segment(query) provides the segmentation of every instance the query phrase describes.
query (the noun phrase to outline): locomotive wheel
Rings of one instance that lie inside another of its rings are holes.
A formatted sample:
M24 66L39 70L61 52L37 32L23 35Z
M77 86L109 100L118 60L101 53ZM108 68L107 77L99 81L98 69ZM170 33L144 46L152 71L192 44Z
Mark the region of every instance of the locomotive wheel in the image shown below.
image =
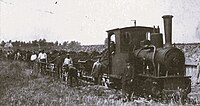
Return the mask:
M179 93L177 93L173 95L173 101L182 105L184 105L186 102L187 97L186 97L183 95Z
M161 102L165 103L169 103L169 99L167 95L164 93L162 93L161 100Z
M179 95L180 94L174 93L169 97L169 95L168 95L164 92L161 93L162 97L161 95L162 99L161 97L161 102L166 103L172 102L177 103L181 105L184 105L186 102L187 97Z
M159 87L157 85L153 85L152 90L153 96L154 94L156 98L159 98L161 94Z
M186 102L186 98L185 97L181 97L180 100L181 105L184 105Z
M148 97L150 95L152 96L150 97L154 97L153 98L158 100L162 98L161 88L158 86L158 82L153 79L149 78L145 80L143 86L144 90L143 91L143 96Z

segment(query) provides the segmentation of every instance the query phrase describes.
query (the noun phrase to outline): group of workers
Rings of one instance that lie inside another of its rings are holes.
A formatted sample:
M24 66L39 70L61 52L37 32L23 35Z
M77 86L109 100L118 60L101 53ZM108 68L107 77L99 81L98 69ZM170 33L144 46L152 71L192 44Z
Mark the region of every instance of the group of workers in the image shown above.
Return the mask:
M69 85L72 86L72 79L74 78L78 86L78 82L77 75L78 73L76 67L75 69L73 61L69 54L66 54L59 52L57 54L53 54L56 55L52 60L48 60L47 58L47 56L48 58L47 53L44 52L44 50L41 50L37 56L37 53L33 52L30 58L31 62L30 64L31 68L34 68L34 66L37 66L34 73L37 75L39 74L37 73L45 74L47 73L47 69L46 69L49 64L52 63L53 65L53 72L55 72L57 76L57 79L63 79L61 80L66 81L66 77L68 81L69 79ZM67 77L66 74L66 73L68 73Z
M73 81L71 80L75 79L75 81L78 85L78 78L77 80L78 74L76 67L75 67L71 57L67 54L65 54L58 52L54 59L48 61L47 56L43 49L42 52L41 50L37 56L37 53L33 52L31 56L32 68L34 63L38 65L38 69L41 74L45 74L46 70L47 62L55 64L54 65L55 71L57 75L57 78L62 79L65 81L67 75L62 73L68 73L67 80L69 81L69 85L72 85ZM134 69L130 61L127 61L127 62L124 68L121 76L122 92L123 96L128 95L129 100L132 93L130 87L133 81L134 81L134 77L133 73ZM100 85L102 84L103 68L100 57L99 57L96 62L94 62L91 72L92 77L93 76L95 85L99 84Z

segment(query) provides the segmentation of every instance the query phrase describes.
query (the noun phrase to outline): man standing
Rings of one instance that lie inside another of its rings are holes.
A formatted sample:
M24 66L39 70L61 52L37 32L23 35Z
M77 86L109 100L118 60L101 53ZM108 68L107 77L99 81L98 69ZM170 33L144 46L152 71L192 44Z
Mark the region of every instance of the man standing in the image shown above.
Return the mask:
M72 80L74 79L77 87L78 85L78 74L77 69L72 65L74 64L69 64L68 68L69 66L68 73L67 81L69 81L69 85L72 86L73 86L73 81Z
M102 74L101 76L102 71L101 73L102 69L101 71L102 66L100 62L100 58L98 58L98 60L93 64L92 71L91 73L94 78L94 84L100 84L101 82L101 78Z
M33 70L34 63L35 63L37 58L37 54L34 52L32 52L32 54L30 58L30 63L31 61L30 66Z
M47 55L44 51L43 49L39 54L38 57L38 61L39 59L41 73L45 73L47 60Z
M53 59L55 60L49 61L53 63L54 63L57 70L56 69L57 73L57 78L60 79L61 78L61 74L62 70L61 72L62 68L62 67L64 59L64 55L60 52L61 53L57 53L57 56Z
M30 64L29 64L31 69L33 69L33 75L38 76L38 72L39 72L37 68L36 69L37 61L37 54L34 52L32 52L32 54L30 58Z
M125 97L126 94L128 94L127 98L130 102L131 92L132 94L132 88L131 90L132 86L133 85L131 85L133 81L134 74L134 70L133 67L132 67L130 62L129 61L126 63L126 67L125 65L124 69L122 73L122 77L121 81L122 85L122 95Z
M65 69L64 71L67 73L69 70L69 65L73 64L72 58L71 60L69 53L68 55L67 53L67 57L64 59L63 66ZM61 76L63 79L64 81L65 79L62 74L64 73L61 69Z
M111 54L115 54L116 45L115 45L114 41L111 41L110 44L110 52Z

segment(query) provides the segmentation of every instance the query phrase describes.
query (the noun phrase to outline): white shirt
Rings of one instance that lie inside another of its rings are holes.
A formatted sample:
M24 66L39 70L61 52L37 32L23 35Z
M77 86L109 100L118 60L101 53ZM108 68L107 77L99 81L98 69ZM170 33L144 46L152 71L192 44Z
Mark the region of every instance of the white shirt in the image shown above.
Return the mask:
M17 52L17 56L20 56L20 54L21 53Z
M45 53L39 53L38 58L39 59L47 59L47 54Z
M34 55L31 55L31 59L29 60L33 61L37 59L37 55L36 54L32 54Z
M67 58L65 58L63 65L64 67L64 65L68 65L73 63L71 59Z
M102 64L98 61L97 61L93 64L93 68L92 68L93 70L96 66L97 67L99 68L101 65Z

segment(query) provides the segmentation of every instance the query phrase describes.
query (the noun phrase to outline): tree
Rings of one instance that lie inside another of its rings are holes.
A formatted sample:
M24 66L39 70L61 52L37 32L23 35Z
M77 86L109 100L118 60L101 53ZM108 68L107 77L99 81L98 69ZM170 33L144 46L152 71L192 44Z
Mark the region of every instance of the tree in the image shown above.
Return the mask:
M41 46L45 46L46 44L46 39L39 39L39 43Z
M38 42L39 41L35 40L33 41L32 42L33 47L34 46L38 46Z
M63 47L66 47L67 46L69 42L68 41L64 41L63 43Z
M5 42L5 41L3 41L2 40L1 45L3 48L6 43Z
M55 46L58 46L58 41L56 41L55 44Z
M67 46L70 51L79 51L77 50L81 49L81 43L77 41L70 41L72 42L68 43L68 46Z
M13 46L15 47L19 47L20 43L20 41L14 41L16 42L12 42Z

